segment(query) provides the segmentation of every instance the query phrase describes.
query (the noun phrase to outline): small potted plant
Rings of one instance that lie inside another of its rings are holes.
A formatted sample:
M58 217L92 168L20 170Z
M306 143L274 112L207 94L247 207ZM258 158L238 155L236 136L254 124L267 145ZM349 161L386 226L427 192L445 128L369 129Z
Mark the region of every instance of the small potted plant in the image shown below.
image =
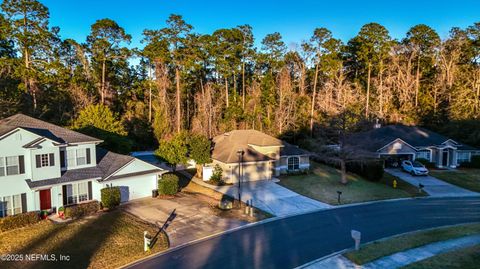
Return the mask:
M65 215L64 216L65 210L66 209L62 206L60 207L59 208L57 212L58 216L63 219Z
M46 219L48 216L48 211L44 210L43 209L40 213L41 220L42 219Z

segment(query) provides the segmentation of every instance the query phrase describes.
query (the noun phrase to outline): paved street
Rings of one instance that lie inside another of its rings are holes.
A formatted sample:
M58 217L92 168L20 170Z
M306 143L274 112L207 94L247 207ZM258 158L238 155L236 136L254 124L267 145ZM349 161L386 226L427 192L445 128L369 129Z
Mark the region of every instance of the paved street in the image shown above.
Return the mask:
M424 187L424 191L428 193L430 196L439 197L448 197L471 196L480 195L479 193L476 193L459 187L448 183L431 176L413 176L405 172L400 169L385 169L386 172L399 178L407 182L412 185L417 186L421 183Z
M138 264L130 266L130 268L252 268L293 268L327 255L352 247L353 243L350 233L352 229L362 231L362 242L368 242L389 236L421 229L470 222L480 222L480 197L464 197L462 198L428 198L391 201L384 201L367 204L339 207L286 218L251 226L229 233L224 234L155 256Z
M301 195L275 183L270 180L262 180L260 181L252 181L242 183L242 201L246 202L253 199L254 206L266 212L268 212L276 216L285 216L293 214L303 213L332 207L329 205ZM216 186L210 185L198 179L194 178L194 182L201 185L215 190L232 197L238 197L238 185Z

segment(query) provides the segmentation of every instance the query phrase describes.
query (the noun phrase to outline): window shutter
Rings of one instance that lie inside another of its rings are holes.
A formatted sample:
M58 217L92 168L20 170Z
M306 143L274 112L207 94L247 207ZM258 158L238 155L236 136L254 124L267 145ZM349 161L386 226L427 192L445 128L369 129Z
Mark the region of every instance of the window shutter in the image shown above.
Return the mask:
M24 174L25 172L25 168L24 157L25 156L21 155L17 157L19 158L19 174Z
M41 156L39 155L34 156L36 157L36 168L40 168L41 166Z
M88 181L88 199L91 200L93 199L92 188L92 182L90 181Z
M21 196L22 212L22 213L26 213L27 211L27 204L26 193L22 193Z
M91 153L90 148L87 148L86 151L86 160L87 164L91 164L91 155L90 157Z
M60 164L62 168L66 166L65 159L65 157L66 151L60 151Z
M63 185L62 188L62 189L63 205L66 206L67 204L67 185Z
M51 153L49 155L49 164L50 166L54 166L55 164L55 160L54 155L55 154Z

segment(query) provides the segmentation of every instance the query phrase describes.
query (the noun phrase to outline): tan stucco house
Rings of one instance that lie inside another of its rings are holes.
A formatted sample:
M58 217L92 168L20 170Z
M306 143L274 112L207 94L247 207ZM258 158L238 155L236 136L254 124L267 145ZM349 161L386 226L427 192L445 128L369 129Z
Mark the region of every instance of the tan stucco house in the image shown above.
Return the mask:
M239 174L239 167L244 181L267 180L273 177L292 172L297 172L310 169L310 164L309 159L310 153L298 147L256 130L235 130L217 136L213 138L212 163L208 166L212 167L217 164L223 169L223 179L227 182L231 183L238 182ZM239 158L238 151L243 152L242 158Z

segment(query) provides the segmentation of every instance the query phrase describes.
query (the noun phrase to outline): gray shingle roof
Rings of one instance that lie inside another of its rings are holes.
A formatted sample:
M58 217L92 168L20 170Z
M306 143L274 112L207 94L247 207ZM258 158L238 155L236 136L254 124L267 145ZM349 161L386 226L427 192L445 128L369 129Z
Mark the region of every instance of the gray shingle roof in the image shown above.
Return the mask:
M371 130L350 135L346 140L347 147L358 148L374 152L395 140L399 138L412 146L417 148L440 145L450 139L433 131L431 131L420 127L403 125L397 124L399 125L391 125ZM465 147L472 148L465 145L460 145L460 147Z
M102 142L102 140L88 136L56 125L31 117L21 114L17 114L10 117L0 120L0 136L7 133L12 130L19 127L41 136L48 138L59 143L71 143L94 142Z
M250 145L265 147L280 147L280 156L291 155L306 155L308 152L281 140L256 130L234 130L221 135L219 135L213 138L213 144L212 159L214 159L226 163L234 163L238 162L238 157L237 152L240 148L244 151L243 160L245 162L269 161L276 160L257 151L252 147Z
M114 153L97 147L97 166L93 167L63 171L61 177L36 181L26 180L27 183L30 188L34 188L82 180L93 179L102 180L108 177L135 159L134 157ZM163 170L159 168L140 172L115 176L110 179L117 179L132 176L132 174L138 175L159 172Z

